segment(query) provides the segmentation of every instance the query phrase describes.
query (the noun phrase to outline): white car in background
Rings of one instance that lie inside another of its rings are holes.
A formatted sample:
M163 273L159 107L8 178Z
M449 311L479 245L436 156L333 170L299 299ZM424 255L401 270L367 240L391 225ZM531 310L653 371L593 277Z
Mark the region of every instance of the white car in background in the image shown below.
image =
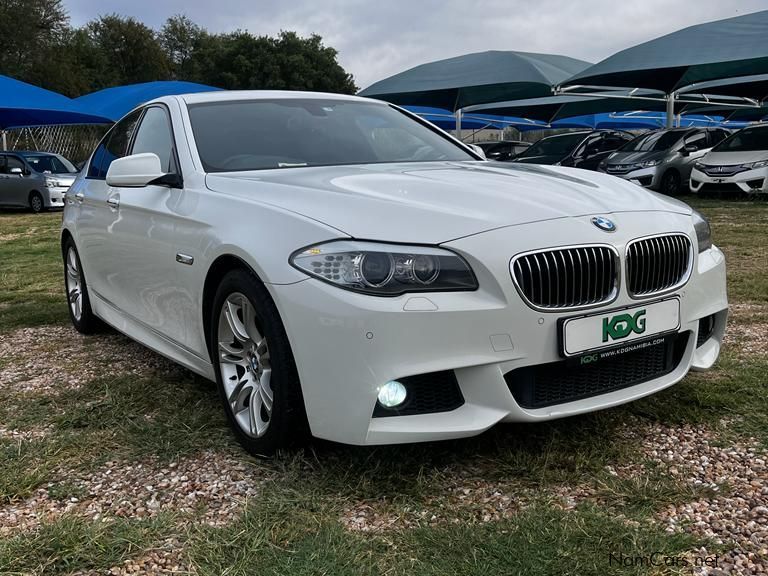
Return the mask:
M679 381L691 369L708 369L718 357L727 315L724 256L712 243L708 222L688 206L614 177L570 168L484 162L471 149L417 117L387 103L341 95L281 92L219 92L161 98L130 113L105 136L67 196L61 240L72 323L84 334L93 331L100 320L218 384L227 415L239 441L252 453L268 454L303 434L359 445L424 441L476 435L499 422L537 422L611 407L654 393Z
M693 193L703 195L714 193L731 194L735 193L758 194L768 194L768 126L764 125L747 126L733 134L715 147L699 161L695 163L692 170L690 188Z

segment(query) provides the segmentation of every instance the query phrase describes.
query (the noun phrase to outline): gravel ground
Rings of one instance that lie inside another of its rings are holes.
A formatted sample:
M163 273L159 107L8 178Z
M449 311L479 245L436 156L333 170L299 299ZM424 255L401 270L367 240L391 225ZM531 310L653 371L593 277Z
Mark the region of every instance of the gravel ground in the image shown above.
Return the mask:
M46 326L19 329L2 338L0 342L0 387L12 390L16 393L56 393L65 388L75 388L93 379L129 374L184 374L184 369L122 335L108 333L95 336L83 336L70 327Z
M256 495L261 485L267 478L263 469L239 457L212 451L207 451L193 457L162 465L153 461L127 463L109 462L95 471L80 476L65 469L56 474L62 479L67 493L80 495L58 497L58 483L49 483L25 500L0 506L0 537L35 528L43 521L52 521L64 514L74 514L98 521L107 521L117 518L149 518L163 511L194 515L195 521L217 526L228 522L238 514L245 499Z
M719 558L719 568L698 568L696 574L768 574L768 455L755 441L739 442L722 446L714 432L704 427L682 426L676 427L629 421L618 434L639 444L641 459L663 467L664 473L697 487L709 488L716 496L662 509L656 516L669 532L682 531L711 539L728 550ZM441 523L476 522L492 522L512 515L536 498L543 498L568 510L584 500L601 501L599 485L553 486L533 491L511 483L488 482L472 476L469 470L446 471L446 475L453 479L427 500L417 504L399 505L382 500L353 503L344 509L341 521L347 529L362 532L375 532ZM629 478L647 473L647 464L633 464L628 466L607 468L608 474ZM711 556L717 552L700 549L691 552L691 557Z
M56 482L48 484L23 501L0 505L0 538L34 529L44 520L52 520L66 513L102 521L123 517L149 517L166 510L197 517L196 521L219 526L237 516L245 499L257 495L268 474L240 454L210 451L169 464L149 460L138 462L110 462L85 476L62 469L56 477L64 478L73 496L62 498ZM712 489L716 496L662 509L656 516L668 531L685 531L709 538L727 549L717 570L703 569L699 574L768 574L768 471L766 452L751 440L722 446L715 432L703 427L661 425L628 421L621 434L639 445L643 458L662 467L666 473L684 482ZM19 329L0 341L0 387L17 393L51 395L66 387L75 388L92 379L128 374L178 374L184 370L116 333L84 338L67 326ZM567 509L586 499L600 499L598 486L553 486L535 491L516 482L489 482L476 471L457 465L440 472L441 487L425 500L396 502L383 500L350 502L339 519L347 529L362 532L377 532L443 523L492 522L511 517L534 499L543 497ZM150 574L189 573L179 542L170 540L140 557L112 569L111 574ZM768 323L741 324L726 337L740 357L766 353L768 346ZM44 437L51 429L9 430L0 425L0 438L24 442ZM626 478L646 472L643 464L607 469L608 473ZM751 314L757 311L734 306L733 314ZM699 550L692 555L708 555L714 552ZM40 361L55 356L56 362Z

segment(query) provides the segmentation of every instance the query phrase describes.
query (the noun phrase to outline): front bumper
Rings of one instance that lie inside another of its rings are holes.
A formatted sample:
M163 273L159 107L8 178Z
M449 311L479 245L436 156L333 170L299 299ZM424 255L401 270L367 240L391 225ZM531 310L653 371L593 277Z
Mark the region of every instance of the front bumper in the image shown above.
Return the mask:
M444 244L464 256L476 272L480 288L474 292L412 294L391 298L360 295L311 279L293 284L270 286L287 330L299 371L310 427L316 437L352 444L381 444L437 440L475 435L502 421L542 421L615 406L653 393L680 381L690 369L708 369L719 355L727 312L724 256L716 247L694 256L693 272L688 282L673 294L680 298L680 333L688 332L687 344L675 368L664 376L604 394L536 409L526 409L516 402L503 376L514 369L559 361L558 320L580 312L538 312L527 306L514 288L508 267L513 255L545 246L611 242L623 254L627 242L633 238L671 231L683 232L695 239L689 216L666 213L643 217L626 213L609 215L618 227L610 236L594 227L587 217L557 221L557 241L552 241L552 223L523 225L491 231ZM378 388L389 380L442 371L453 371L465 403L447 412L373 418ZM709 338L698 344L699 320L715 314L715 325ZM616 309L639 304L622 289L615 301L595 311ZM491 255L478 261L474 254Z
M606 171L606 173L616 176L647 188L657 190L660 184L660 173L659 166L650 167L634 170L623 173Z
M733 175L708 175L696 168L692 170L690 181L690 191L696 194L710 192L740 192L753 194L762 193L768 193L768 167L749 170Z
M47 195L44 195L44 203L47 208L63 208L66 194L69 187L65 187L52 187L46 188Z

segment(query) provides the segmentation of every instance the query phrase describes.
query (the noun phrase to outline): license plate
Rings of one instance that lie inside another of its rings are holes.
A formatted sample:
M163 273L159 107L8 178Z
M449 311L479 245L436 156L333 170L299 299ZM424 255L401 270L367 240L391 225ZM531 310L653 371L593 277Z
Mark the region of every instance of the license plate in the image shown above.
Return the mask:
M652 303L565 319L562 323L561 333L562 351L565 356L576 356L586 352L615 347L638 340L647 340L654 336L677 331L680 326L680 304L676 297Z

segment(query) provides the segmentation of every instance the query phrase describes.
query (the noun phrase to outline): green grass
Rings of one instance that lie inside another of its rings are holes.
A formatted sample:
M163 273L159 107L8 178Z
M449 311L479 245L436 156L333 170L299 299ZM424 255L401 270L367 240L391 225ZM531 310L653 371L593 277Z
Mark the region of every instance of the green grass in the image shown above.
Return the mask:
M59 245L60 239L61 213L57 212L34 215L21 212L0 212L0 290L0 333L20 327L65 323L68 319L63 284L63 267Z
M267 461L251 461L254 473L271 479L231 525L215 528L191 524L192 517L164 515L156 519L117 519L105 524L68 514L39 528L0 540L0 574L99 572L161 545L167 536L179 537L197 574L327 574L437 575L510 574L673 574L646 566L609 564L608 553L642 556L655 552L677 556L704 544L686 535L666 533L651 520L660 507L711 497L708 491L675 479L664 466L648 463L634 478L612 477L605 468L639 462L638 442L618 433L629 423L703 424L717 431L724 444L739 436L756 436L768 446L768 361L765 356L745 357L733 347L725 349L714 372L688 375L684 381L656 395L613 410L541 424L497 426L479 437L456 441L388 447L349 447L315 440L307 449ZM208 449L240 452L226 426L214 386L180 370L176 372L97 378L76 389L45 395L25 395L0 385L0 428L48 431L41 439L0 441L0 506L19 502L44 486L53 500L88 497L62 470L86 476L108 461L134 462L148 458L168 462ZM67 322L58 242L60 214L0 213L0 339L16 328ZM715 243L727 253L729 297L733 303L752 306L731 316L731 328L768 323L768 204L691 199L691 203L711 219ZM482 523L483 502L460 502L452 496L455 486L485 484L521 499L526 506L508 518ZM408 519L413 526L372 533L349 532L339 520L344 508L362 504L394 519ZM551 489L560 485L590 487L596 498L567 511L558 508ZM732 422L726 430L719 424L724 417ZM99 336L90 345L99 350Z
M649 556L655 552L670 556L678 556L703 543L687 535L669 535L649 522L629 522L626 518L588 505L567 512L543 502L537 503L510 519L487 524L452 523L367 534L346 532L335 520L339 505L325 494L315 494L306 489L292 492L275 488L250 505L237 522L223 528L199 528L190 533L189 555L201 576L266 574L271 575L349 575L400 574L482 576L491 574L576 575L647 574L647 567L640 566L628 568L610 560L609 555Z
M78 389L65 391L55 396L30 399L0 389L0 422L10 429L31 429L49 426L51 432L42 438L22 442L0 441L0 502L27 498L35 489L54 478L62 467L74 471L85 471L96 468L108 460L135 460L147 458L169 461L210 448L221 449L235 446L227 428L214 386L210 382L191 376L177 381L152 377L122 377L91 382Z
M99 571L103 573L111 567L119 565L126 559L146 550L163 538L173 534L173 521L169 515L162 515L152 519L142 520L118 519L108 523L87 521L73 516L65 516L56 521L44 523L38 531L8 538L0 539L0 575L28 574L32 572L47 575L69 574L77 570Z

